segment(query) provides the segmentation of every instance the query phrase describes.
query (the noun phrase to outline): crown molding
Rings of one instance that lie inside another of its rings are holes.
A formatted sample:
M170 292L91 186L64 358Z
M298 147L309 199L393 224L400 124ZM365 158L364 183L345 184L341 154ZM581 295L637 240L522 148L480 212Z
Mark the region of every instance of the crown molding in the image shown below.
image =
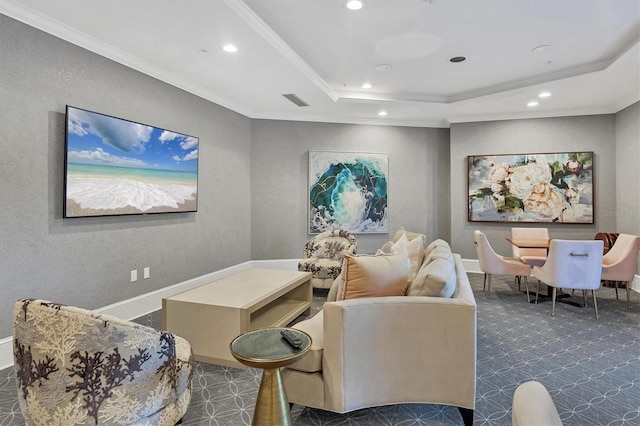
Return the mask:
M638 102L640 102L640 93L631 93L627 98L622 101L618 103L612 108L615 112L615 113L619 112L628 107Z
M517 80L461 93L450 96L420 95L410 95L384 96L373 94L365 94L354 92L338 92L339 101L347 100L354 102L420 102L425 103L448 104L499 94L505 92L522 89L559 80L586 75L591 73L605 71L613 74L631 60L637 60L640 55L640 39L637 39L630 47L619 54L615 58L591 63L525 79Z
M453 114L442 119L406 120L392 118L338 117L329 114L277 113L255 110L183 78L156 68L151 64L38 12L14 0L0 0L0 13L99 55L128 67L252 119L261 119L397 126L447 128L453 123L584 115L607 114L615 113L640 100L640 93L634 93L612 106L595 108L546 111L528 111L499 114L479 114L475 115ZM424 96L399 97L341 92L336 92L261 19L241 0L224 0L226 5L246 22L334 102L379 103L410 103L439 105L441 107L465 100L498 95L505 92L527 90L534 85L595 72L616 73L633 61L638 61L640 56L640 39L636 40L624 51L611 60L603 61L528 79L516 81L464 93L450 97Z
M592 108L540 111L528 111L511 113L495 114L458 115L448 117L448 122L451 124L475 122L500 121L511 120L570 117L575 116L601 115L614 114L619 111L612 107L599 107L597 108Z
M404 95L387 96L376 94L364 94L356 92L338 92L339 96L338 102L351 102L370 103L393 102L395 103L400 102L407 103L405 102L423 103L444 104L449 103L448 97L425 95L410 95L402 94Z
M515 90L524 89L537 85L543 84L559 80L585 75L590 73L604 70L610 63L610 61L602 61L598 62L562 70L552 73L536 76L530 78L508 82L492 86L466 92L451 96L446 101L451 103L469 100Z
M254 112L243 106L220 95L173 74L159 69L152 65L114 47L73 28L22 5L17 4L11 0L5 0L0 3L0 12L10 17L82 48L159 80L246 116L250 117Z
M448 128L449 124L447 120L405 120L389 118L390 117L380 118L352 117L345 118L319 114L315 115L311 114L307 115L296 114L266 113L261 113L251 117L253 119L275 120L284 121L309 122L315 122L344 124L369 125L407 127L438 128Z
M606 71L610 73L614 73L620 68L628 62L634 60L640 60L640 39L637 39L630 47L620 54L614 58L614 60L607 66Z
M241 0L224 0L226 5L238 15L252 28L269 43L292 64L301 72L334 102L338 100L339 96L327 82L282 39L243 1Z

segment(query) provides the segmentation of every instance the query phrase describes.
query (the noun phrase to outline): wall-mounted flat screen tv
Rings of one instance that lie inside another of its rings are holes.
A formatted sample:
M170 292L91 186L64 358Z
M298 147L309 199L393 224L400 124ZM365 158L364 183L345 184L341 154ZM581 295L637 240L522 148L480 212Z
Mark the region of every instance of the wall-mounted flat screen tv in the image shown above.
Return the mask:
M126 215L197 211L198 179L198 160L199 138L74 107L66 106L66 119L65 185L63 214L64 218L96 216Z

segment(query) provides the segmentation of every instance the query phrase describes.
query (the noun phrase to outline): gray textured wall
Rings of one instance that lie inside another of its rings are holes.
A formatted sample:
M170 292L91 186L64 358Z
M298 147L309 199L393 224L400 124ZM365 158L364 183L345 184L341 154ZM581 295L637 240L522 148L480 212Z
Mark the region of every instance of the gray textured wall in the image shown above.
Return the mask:
M320 150L388 152L390 160L389 217L391 234L400 226L426 233L430 239L445 238L465 258L476 258L471 232L478 227L487 231L500 252L509 253L508 226L466 223L465 157L470 154L580 150L593 150L596 155L596 226L549 226L554 237L591 238L598 230L619 231L640 234L640 224L635 212L640 209L637 163L640 158L639 103L615 115L480 123L452 124L452 130L252 120L0 15L0 209L0 337L10 335L10 312L14 300L23 297L40 297L89 308L100 307L252 259L297 258L307 238L307 151ZM181 214L62 220L62 200L65 103L193 135L200 137L199 211L194 214ZM358 235L360 252L374 252L390 235ZM129 270L151 266L151 279L129 284ZM611 209L631 213L626 215L606 214Z
M430 240L437 238L448 239L449 197L449 129L435 129L277 121L254 120L252 124L252 259L299 258L305 242L309 239L307 221L308 150L385 152L389 154L389 229L391 236L399 226L426 234ZM387 234L356 234L359 253L372 253L391 237Z
M616 232L640 235L640 106L640 102L621 111L615 115L616 155L616 204L615 209L609 209L604 213L615 215L616 221Z
M452 242L452 249L461 254L463 258L477 258L473 238L474 229L479 229L486 233L495 250L500 254L507 255L511 253L511 245L504 239L510 235L511 224L503 224L467 222L467 203L466 158L469 155L575 151L594 151L595 207L595 225L579 225L547 224L552 238L582 239L592 239L597 232L614 232L616 225L615 217L605 215L605 210L616 207L616 163L614 115L573 117L453 124L451 129L451 235L455 236Z
M0 195L0 337L10 335L10 318L13 301L23 297L38 297L90 308L100 307L239 263L250 260L250 119L230 111L6 17L0 14ZM62 202L65 103L200 137L198 213L62 220ZM138 283L129 283L131 269L139 269ZM151 267L151 278L143 281L141 267Z

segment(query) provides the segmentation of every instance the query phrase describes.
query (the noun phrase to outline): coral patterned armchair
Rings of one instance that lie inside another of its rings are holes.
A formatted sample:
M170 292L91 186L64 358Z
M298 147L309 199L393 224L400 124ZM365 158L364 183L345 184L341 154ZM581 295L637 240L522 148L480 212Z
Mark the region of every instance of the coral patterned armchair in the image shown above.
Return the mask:
M100 424L173 425L180 421L187 409L191 398L191 382L194 366L190 344L183 338L111 316L41 300L25 299L15 303L13 314L14 356L20 406L26 425L93 425Z
M299 261L298 270L312 273L312 285L316 288L330 288L335 278L340 274L344 250L356 255L356 240L354 236L347 231L341 230L332 230L323 232L315 236L304 245L303 258Z

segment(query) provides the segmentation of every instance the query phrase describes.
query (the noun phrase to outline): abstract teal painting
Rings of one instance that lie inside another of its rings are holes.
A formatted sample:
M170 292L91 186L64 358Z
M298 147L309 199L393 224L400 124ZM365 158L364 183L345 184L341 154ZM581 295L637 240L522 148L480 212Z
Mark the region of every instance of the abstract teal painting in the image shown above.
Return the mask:
M388 153L333 152L325 151L309 151L309 233L314 234L335 229L340 229L355 233L388 233L387 209L388 205Z

